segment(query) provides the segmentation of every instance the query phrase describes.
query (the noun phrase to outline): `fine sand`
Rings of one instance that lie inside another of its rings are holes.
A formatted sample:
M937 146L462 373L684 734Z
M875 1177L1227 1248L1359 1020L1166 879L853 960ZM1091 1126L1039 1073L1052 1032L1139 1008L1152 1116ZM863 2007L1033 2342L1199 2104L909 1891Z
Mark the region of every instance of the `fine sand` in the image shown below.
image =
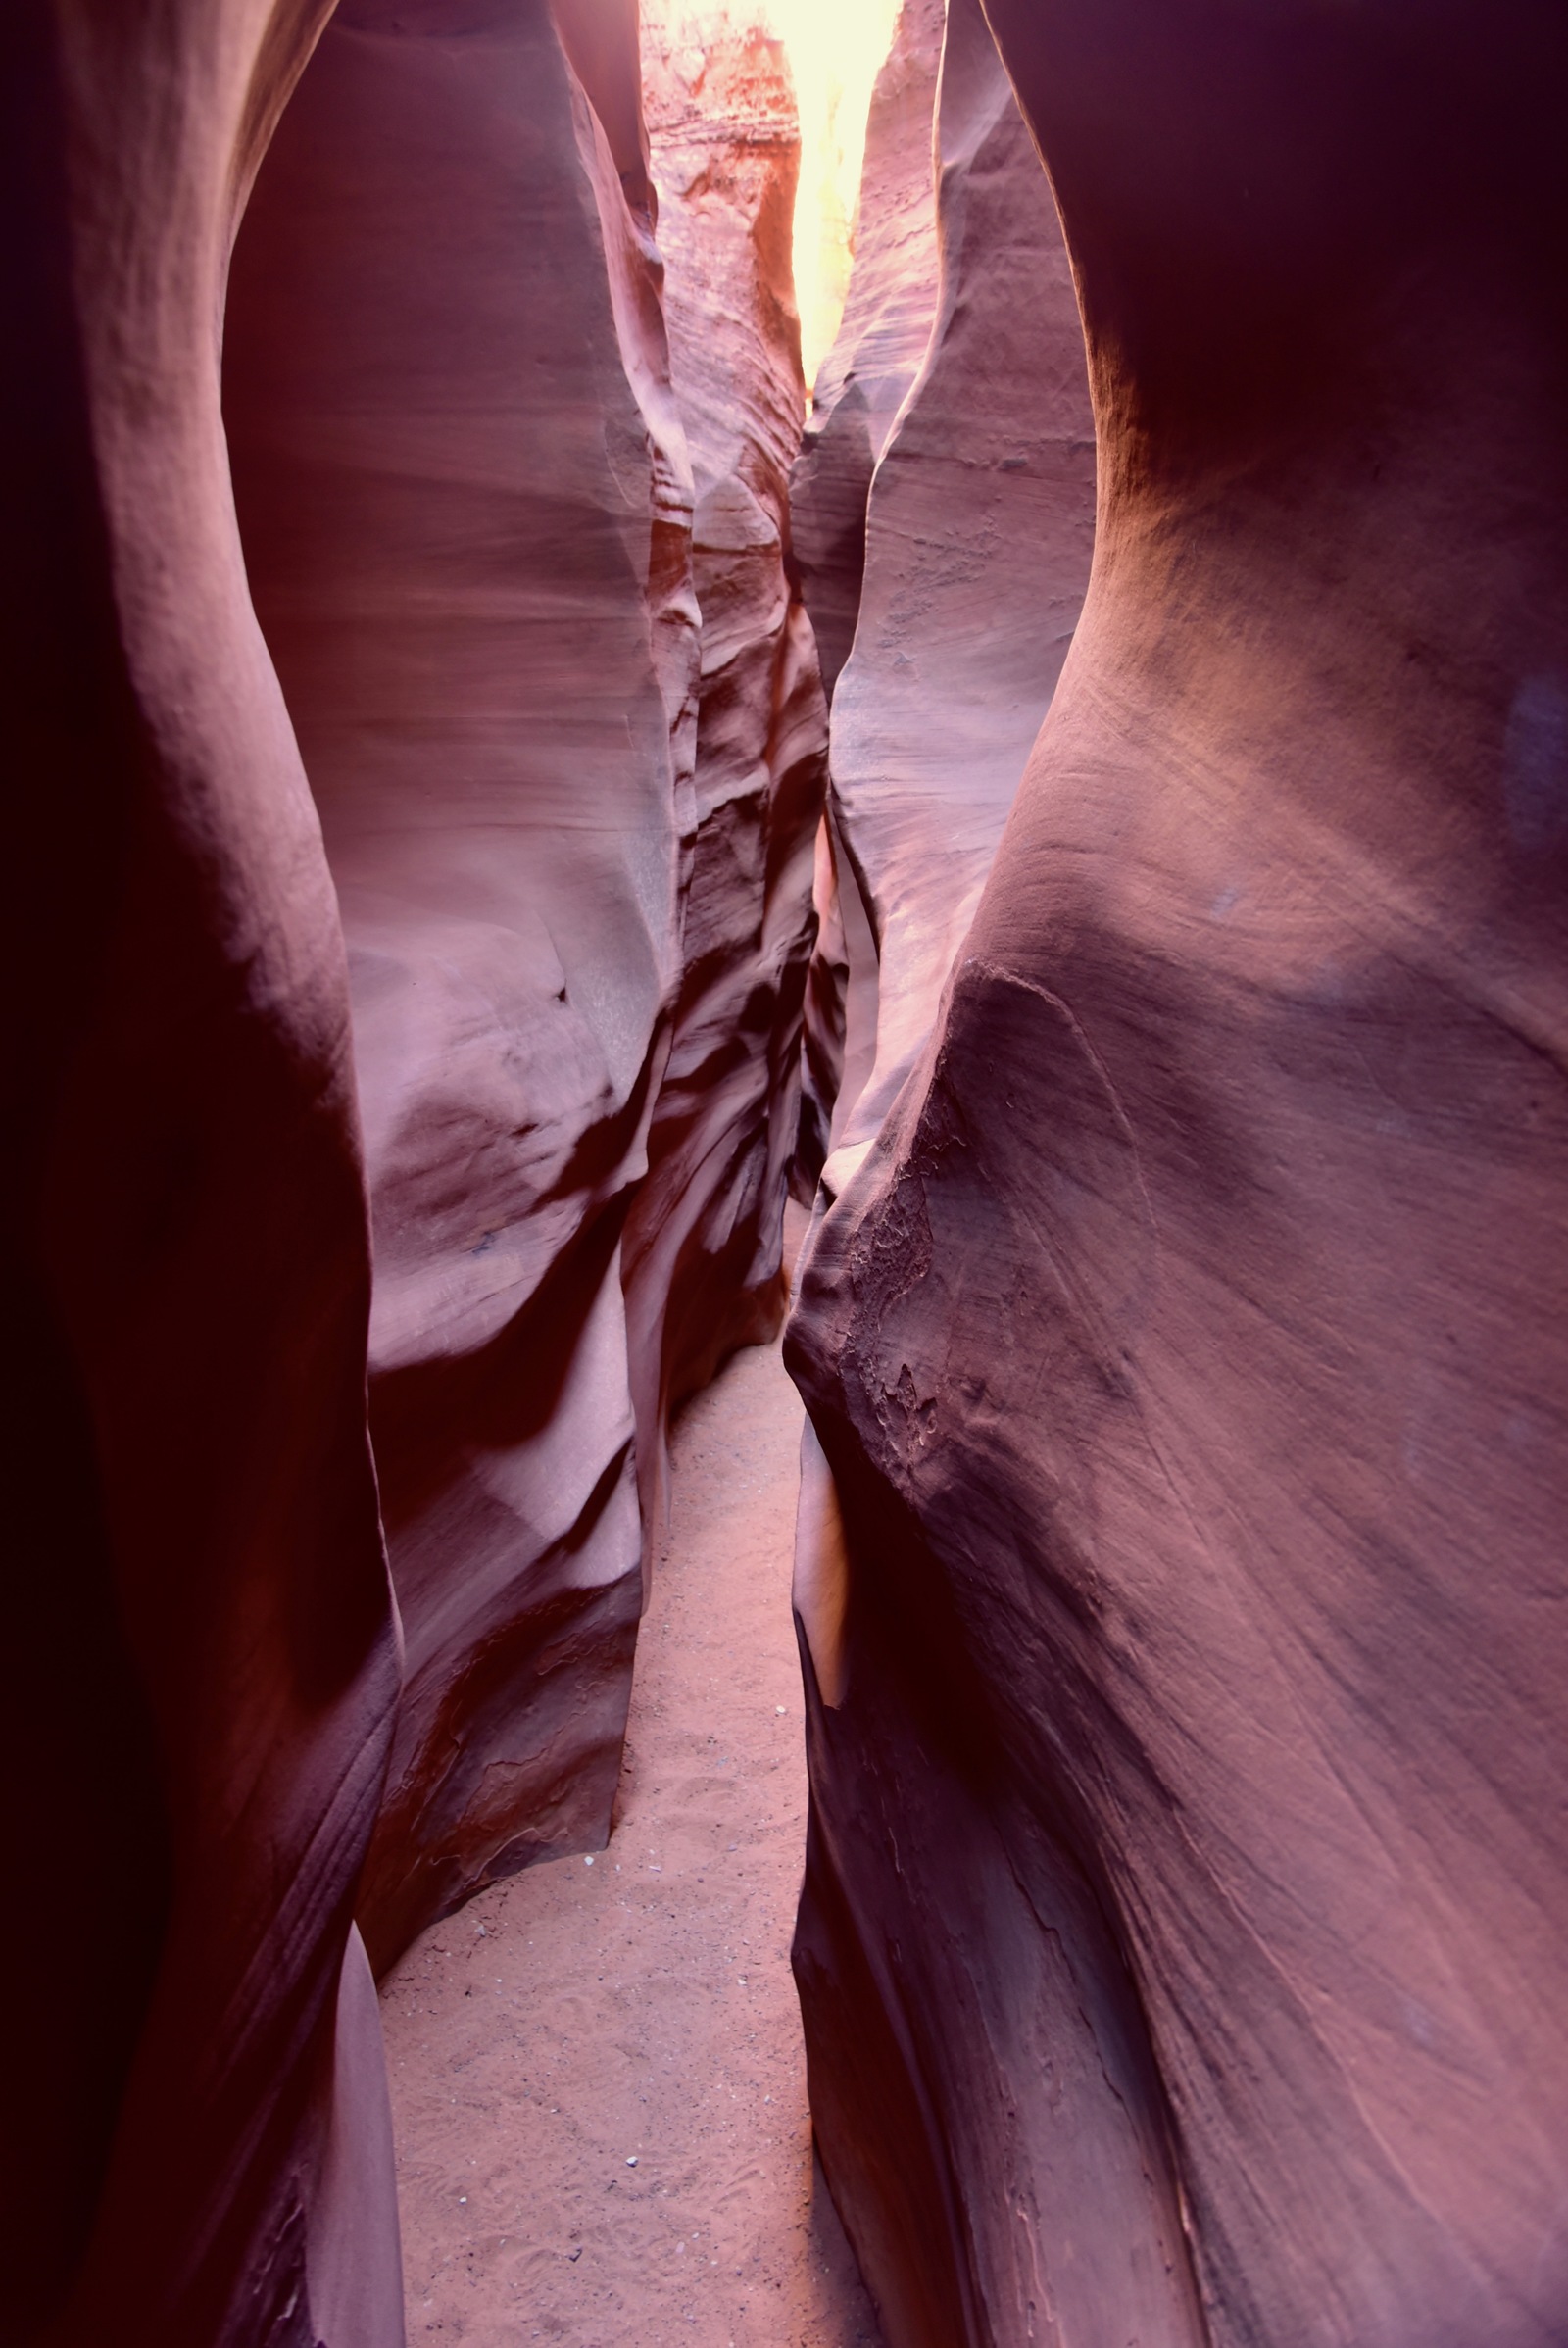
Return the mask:
M674 1433L672 1519L640 1639L616 1828L605 1854L535 1866L424 1934L385 1982L383 2009L397 2132L410 2346L436 2338L495 2348L541 2340L591 2348L881 2348L874 2315L812 2159L799 2013L787 1958L806 1831L803 1709L788 1591L801 1410L774 1346L744 1351L688 1409Z

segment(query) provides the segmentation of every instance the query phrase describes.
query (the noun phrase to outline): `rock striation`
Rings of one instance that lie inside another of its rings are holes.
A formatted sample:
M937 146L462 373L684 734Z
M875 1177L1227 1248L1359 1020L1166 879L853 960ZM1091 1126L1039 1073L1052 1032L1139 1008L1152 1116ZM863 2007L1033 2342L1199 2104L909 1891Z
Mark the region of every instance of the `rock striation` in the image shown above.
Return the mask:
M566 59L546 0L409 6L409 0L343 0L278 129L239 239L228 308L225 395L247 564L318 806L347 938L377 1264L370 1340L370 1423L406 1649L405 1687L383 1812L360 1911L377 1965L480 1884L544 1855L603 1845L613 1798L643 1585L634 1413L621 1278L621 1233L641 1179L680 973L681 842L690 836L698 624L690 578L691 478L674 402L634 124L614 150ZM628 105L602 11L586 10L585 69L602 73L611 122Z
M1102 471L1095 577L1070 656L932 1035L891 1117L820 1230L789 1346L821 1443L801 1565L814 1810L798 1949L816 2122L841 2205L898 2348L1034 2340L1547 2348L1568 2302L1563 1811L1561 1526L1568 1517L1568 1310L1561 1241L1568 1113L1568 707L1561 626L1568 587L1561 304L1568 200L1554 112L1568 54L1558 11L1455 0L1414 27L1395 9L1237 11L1209 0L988 0L1006 66L1052 172L1083 303Z
M391 2150L374 1992L350 1918L385 1764L398 1666L363 1402L369 1265L341 939L315 808L247 589L222 443L217 324L235 212L325 10L258 0L126 0L113 7L22 6L9 19L0 90L8 448L4 681L16 789L8 811L6 1296L17 1376L4 1426L16 1572L8 1587L4 1874L37 1920L8 1934L4 2126L7 2338L70 2347L249 2348L262 2342L398 2348L403 2336Z
M705 21L679 6L650 10L644 28L645 86L675 393L694 471L693 579L701 614L701 672L695 760L695 826L683 908L680 978L671 1040L649 1137L649 1172L630 1210L623 1254L646 1513L660 1515L664 1424L736 1345L774 1336L783 1317L782 1216L799 1115L805 979L814 938L813 855L826 785L827 717L811 625L790 580L788 477L805 415L790 234L801 146L795 102L780 45L759 26Z
M857 638L833 697L833 831L867 919L876 964L875 1052L855 1098L841 1100L834 1138L849 1150L874 1135L925 1039L1066 655L1088 584L1095 524L1095 437L1076 299L1054 204L977 0L950 0L936 119L939 281L930 342L871 479Z

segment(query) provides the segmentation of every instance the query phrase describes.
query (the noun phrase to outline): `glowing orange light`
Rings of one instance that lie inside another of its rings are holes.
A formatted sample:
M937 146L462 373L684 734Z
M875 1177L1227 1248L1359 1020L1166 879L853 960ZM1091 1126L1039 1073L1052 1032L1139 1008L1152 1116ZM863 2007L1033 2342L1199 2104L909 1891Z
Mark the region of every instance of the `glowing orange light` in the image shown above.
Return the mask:
M806 382L809 386L836 334L845 300L853 255L853 229L872 86L890 46L902 0L644 0L648 12L660 16L684 41L700 48L727 28L760 25L782 42L791 68L801 116L802 160L794 224L794 266Z

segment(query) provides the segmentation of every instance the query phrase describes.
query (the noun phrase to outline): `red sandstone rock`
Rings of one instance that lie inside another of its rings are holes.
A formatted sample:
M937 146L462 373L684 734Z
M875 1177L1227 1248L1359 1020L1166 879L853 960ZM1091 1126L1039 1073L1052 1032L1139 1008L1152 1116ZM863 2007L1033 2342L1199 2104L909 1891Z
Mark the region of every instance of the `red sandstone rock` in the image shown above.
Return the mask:
M934 115L946 0L906 0L871 98L855 227L855 261L840 332L818 374L810 416L791 479L792 536L802 586L817 636L825 687L831 695L853 645L865 563L867 509L874 467L925 354L936 306L939 268L933 161ZM830 807L818 841L815 893L820 940L808 973L801 1118L794 1176L796 1197L809 1203L832 1143L864 1084L875 1050L876 951L858 882Z
M948 21L936 139L940 202L928 235L907 182L919 145L908 120L921 84L911 64L883 77L898 95L901 175L882 171L861 192L859 256L818 445L797 466L796 503L808 540L834 481L860 480L855 649L835 687L829 849L842 925L864 942L846 946L847 990L858 1003L841 1009L825 959L813 974L810 1053L831 1075L838 1022L851 1027L828 1141L863 1145L873 1135L922 1044L1065 654L1087 581L1094 523L1094 436L1075 298L1054 208L976 0L963 0ZM814 602L836 596L832 565L807 580ZM810 1144L827 1120L816 1099L802 1159L819 1167ZM935 315L915 378L912 331ZM829 1172L830 1197L853 1159Z
M855 262L839 333L813 386L813 408L791 481L794 550L820 649L824 685L831 696L854 640L864 562L866 511L872 472L925 354L936 308L938 264L933 154L933 118L946 0L905 0L888 57L872 92L855 231Z
M639 52L639 0L551 0L551 8L563 48L601 124L625 197L634 212L649 217L655 208L649 173L649 145L643 108L643 79Z
M319 807L348 938L375 1238L370 1420L407 1649L406 1685L384 1811L360 1910L378 1964L477 1885L550 1853L602 1845L614 1790L643 1577L619 1243L668 1043L668 1006L678 981L678 844L690 830L695 622L689 580L690 479L668 383L656 256L619 184L636 157L613 153L565 64L545 0L410 6L409 0L344 0L282 122L238 246L229 309L225 388L247 562Z
M811 1204L830 1147L834 1107L843 1092L847 1043L850 965L834 841L825 809L814 846L812 900L818 927L808 970L803 1028L800 1117L790 1177L792 1195L803 1206Z
M647 1510L657 1508L666 1416L738 1345L774 1335L783 1315L782 1214L799 1113L803 992L814 932L811 861L826 781L826 713L810 624L786 576L789 467L798 444L805 402L791 273L791 222L800 148L795 104L779 46L757 27L712 30L699 49L685 40L680 9L645 24L644 58L673 376L695 473L694 581L702 619L702 673L696 755L696 830L683 912L681 992L649 1142L650 1172L630 1211L625 1244L626 1293Z
M1564 876L1568 838L1562 285L1568 233L1558 112L1568 47L1561 12L1535 5L1239 11L1204 0L990 0L1009 68L1053 171L1087 315L1104 483L1095 587L934 1037L883 1136L821 1230L792 1345L837 1492L817 1480L801 1590L814 1653L812 1834L798 1958L811 2047L813 2109L837 2193L898 2346L1038 2340L1547 2348L1568 2305L1562 1530L1568 1520Z
M4 58L5 437L11 454L4 694L16 788L8 815L7 1333L17 1374L5 1419L14 1570L7 1587L5 1880L28 1916L8 1933L5 2113L6 2337L67 2348L250 2348L253 2342L393 2348L402 2340L395 2205L375 2006L350 1908L381 1784L398 1673L363 1407L368 1263L341 941L315 811L246 588L220 420L217 323L234 210L324 11L250 0L15 9Z
M833 819L864 903L877 957L876 1054L860 1095L842 1102L835 1137L847 1145L869 1141L921 1049L1062 664L1088 583L1094 532L1095 443L1076 300L1054 206L977 0L951 0L937 123L941 281L930 348L875 472L866 526L866 564L855 650L834 693Z

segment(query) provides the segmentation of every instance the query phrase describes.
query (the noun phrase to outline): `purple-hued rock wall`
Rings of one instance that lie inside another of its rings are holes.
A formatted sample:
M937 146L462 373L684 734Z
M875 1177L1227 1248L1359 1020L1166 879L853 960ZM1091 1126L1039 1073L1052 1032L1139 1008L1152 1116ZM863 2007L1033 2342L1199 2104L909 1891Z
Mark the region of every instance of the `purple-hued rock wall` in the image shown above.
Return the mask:
M874 468L865 526L865 562L854 649L834 690L831 759L833 833L865 913L876 959L873 1060L839 1101L833 1140L847 1150L870 1141L919 1052L976 904L1037 732L1056 684L1088 584L1095 521L1095 438L1076 298L1054 205L977 0L950 0L936 115L938 281L931 340ZM830 1194L853 1161L846 1156L829 1170Z
M1254 8L1199 0L952 1L910 0L873 109L856 282L807 438L787 260L797 134L778 49L753 29L692 53L611 0L16 0L0 58L6 706L14 721L3 1275L18 1366L4 1439L15 1526L0 1848L13 1895L0 2114L8 2339L28 2348L403 2348L392 2138L372 1971L480 1883L608 1834L668 1414L729 1348L776 1325L783 1194L828 1158L788 1353L809 1408L796 1571L812 1798L797 1961L818 2146L894 2347L1556 2348L1568 2300L1562 1558L1568 1460L1568 724L1566 25L1548 0Z
M325 12L248 0L57 8L28 2L6 24L0 246L7 309L6 705L13 720L6 1283L19 1374L5 1424L17 1567L10 1586L3 1865L19 1918L8 1937L5 2120L6 2336L56 2348L316 2346L401 2348L397 2226L376 2010L351 1912L380 1791L399 1676L364 1404L369 1263L342 943L315 807L247 588L220 429L218 327L232 224L259 156ZM355 2327L332 2324L346 2272L358 2275ZM355 2191L344 2192L340 2148L354 2143Z
M240 239L229 301L225 383L240 517L254 589L318 800L348 941L376 1251L369 1415L408 1658L388 1792L361 1907L376 1963L482 1883L543 1855L601 1847L609 1831L643 1588L635 1425L621 1277L621 1232L642 1175L679 976L682 835L688 831L698 618L690 584L691 475L669 384L656 251L542 0L451 11L344 0L278 129Z
M866 563L868 506L873 472L926 352L936 309L939 269L933 150L935 103L947 0L904 0L887 59L872 89L854 232L854 263L840 330L820 369L790 485L792 542L797 570L817 641L824 684L830 699L853 646ZM819 934L808 971L800 1125L795 1153L795 1195L808 1203L830 1150L868 1075L875 1049L877 952L853 863L848 859L830 798L817 844L813 894Z
M1058 199L1085 318L1102 476L1094 578L1071 651L928 1044L816 1240L789 1347L822 1449L802 1530L813 1816L798 1954L823 2156L897 2348L1034 2340L1547 2348L1568 2301L1565 2126L1561 1526L1568 1520L1563 1216L1568 726L1561 631L1568 568L1561 303L1568 199L1555 113L1568 54L1561 13L1534 5L1239 12L1214 0L989 0L990 19Z

